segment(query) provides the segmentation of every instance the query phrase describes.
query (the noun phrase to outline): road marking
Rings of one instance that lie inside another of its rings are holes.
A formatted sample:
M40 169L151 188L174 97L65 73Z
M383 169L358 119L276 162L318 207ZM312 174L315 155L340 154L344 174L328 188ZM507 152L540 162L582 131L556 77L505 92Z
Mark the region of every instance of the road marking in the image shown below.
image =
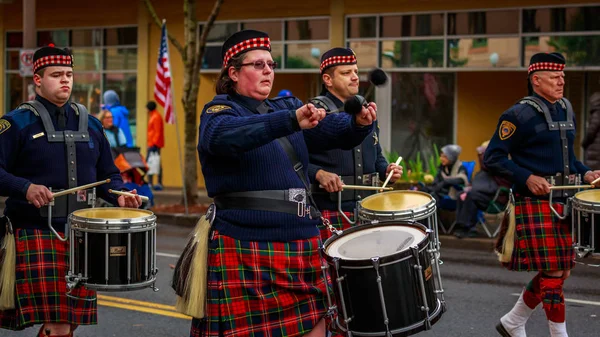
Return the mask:
M186 315L181 314L175 311L175 307L173 306L156 303L111 296L103 295L97 295L98 301L98 305L123 309L154 314L182 319L191 320L192 318Z
M600 306L600 302L588 301L583 300L569 299L565 298L565 302L572 303L582 304L589 305ZM519 297L522 294L512 293L511 295Z
M176 254L172 254L166 253L157 252L156 255L159 256L175 258L179 258L180 256Z

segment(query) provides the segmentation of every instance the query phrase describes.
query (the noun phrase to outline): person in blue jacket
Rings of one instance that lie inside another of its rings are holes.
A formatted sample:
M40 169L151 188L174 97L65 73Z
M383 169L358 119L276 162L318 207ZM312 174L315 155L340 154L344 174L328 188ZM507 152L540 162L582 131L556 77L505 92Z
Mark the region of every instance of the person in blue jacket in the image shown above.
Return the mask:
M129 122L129 110L124 106L120 103L120 99L117 93L113 90L106 90L103 95L104 105L104 109L108 110L112 113L114 125L121 129L125 135L127 147L133 147L134 144Z
M343 114L324 119L325 111L292 97L268 98L272 88L277 64L273 61L269 37L265 32L245 30L229 36L222 47L223 67L216 85L216 96L203 107L199 130L198 151L208 194L213 197L216 210L208 250L208 287L205 318L192 320L191 336L245 336L250 330L255 336L322 337L326 334L325 320L328 309L326 297L327 281L321 268L319 233L317 227L323 220L311 200L307 171L309 149L342 147L349 149L359 144L372 133L377 107L373 103L354 116Z

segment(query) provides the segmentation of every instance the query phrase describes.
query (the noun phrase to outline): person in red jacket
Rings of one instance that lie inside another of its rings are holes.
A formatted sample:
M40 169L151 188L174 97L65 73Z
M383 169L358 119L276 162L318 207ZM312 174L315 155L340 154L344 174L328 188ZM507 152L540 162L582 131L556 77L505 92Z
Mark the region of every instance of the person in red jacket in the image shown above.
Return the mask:
M149 101L146 106L149 114L147 134L148 158L150 158L152 152L159 155L159 163L160 161L160 151L164 146L164 123L160 113L156 109L156 103L153 101ZM163 190L162 181L162 164L159 164L159 171L157 181L157 185L153 184L153 175L148 175L150 184L154 190Z

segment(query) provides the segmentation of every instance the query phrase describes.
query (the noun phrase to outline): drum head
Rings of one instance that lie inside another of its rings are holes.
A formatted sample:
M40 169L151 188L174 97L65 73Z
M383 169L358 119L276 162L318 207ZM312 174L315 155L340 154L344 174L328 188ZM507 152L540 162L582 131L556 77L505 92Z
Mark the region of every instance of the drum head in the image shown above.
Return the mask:
M345 260L366 260L375 257L383 258L406 250L413 246L417 245L426 238L426 234L420 228L409 226L391 226L387 226L366 228L362 230L355 231L346 235L343 235L333 241L328 247L326 251L327 255L334 257L338 257Z
M133 219L147 217L153 215L153 212L147 210L143 210L124 208L91 208L89 209L84 209L78 210L73 212L72 215L77 217L91 219L104 219L108 220L113 219Z
M372 195L364 199L361 203L361 208L377 211L387 211L391 212L408 210L421 208L432 202L433 198L427 193L416 191L391 191Z
M575 199L577 199L581 201L593 203L599 203L600 205L600 190L594 190L596 189L592 190L582 191L575 194Z

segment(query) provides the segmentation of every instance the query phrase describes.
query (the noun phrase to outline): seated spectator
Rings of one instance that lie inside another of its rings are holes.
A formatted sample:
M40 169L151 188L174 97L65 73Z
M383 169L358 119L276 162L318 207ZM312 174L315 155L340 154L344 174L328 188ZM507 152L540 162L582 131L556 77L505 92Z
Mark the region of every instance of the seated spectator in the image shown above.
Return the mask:
M103 126L106 136L109 142L111 148L121 147L127 144L125 135L122 129L121 129L115 125L114 126L112 113L108 110L102 110L98 117Z
M450 144L441 148L441 153L440 158L441 164L435 177L433 183L429 186L422 185L420 189L425 192L430 193L435 199L437 204L445 195L454 200L458 199L459 191L458 186L467 186L468 184L467 170L458 158L461 152L461 147L454 144Z
M494 197L499 187L498 183L488 171L483 162L483 157L489 142L488 140L477 147L478 161L481 169L473 178L471 187L465 190L461 195L458 201L457 209L456 228L454 235L459 238L470 237L475 237L478 235L476 229L478 210L485 211Z

